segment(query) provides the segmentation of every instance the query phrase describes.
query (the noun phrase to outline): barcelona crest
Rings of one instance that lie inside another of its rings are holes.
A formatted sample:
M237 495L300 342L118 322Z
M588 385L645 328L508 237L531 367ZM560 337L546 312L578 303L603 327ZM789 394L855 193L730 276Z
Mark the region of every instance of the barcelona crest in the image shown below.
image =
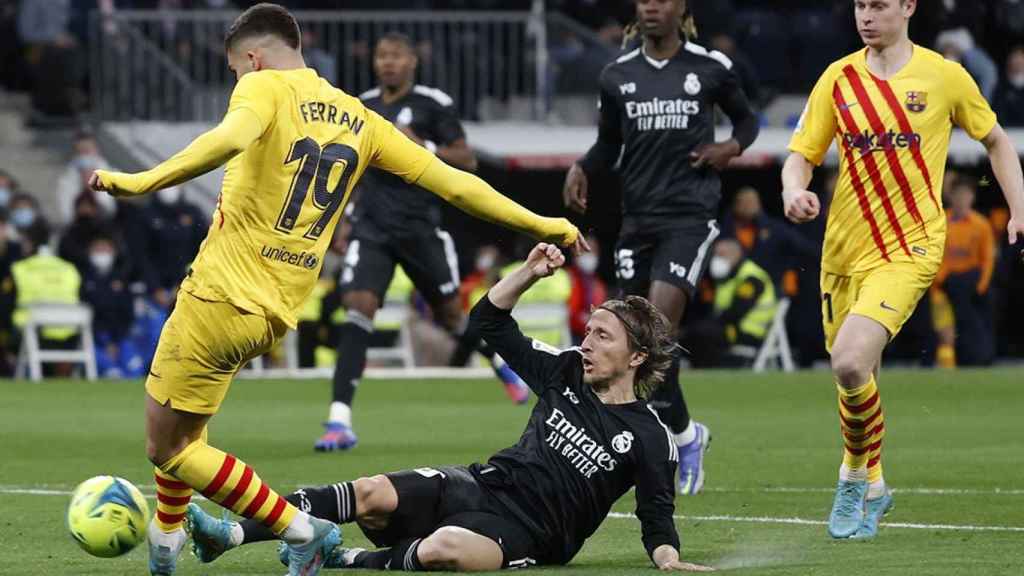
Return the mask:
M906 94L905 106L910 112L919 113L924 111L927 106L927 93L919 91L908 91Z

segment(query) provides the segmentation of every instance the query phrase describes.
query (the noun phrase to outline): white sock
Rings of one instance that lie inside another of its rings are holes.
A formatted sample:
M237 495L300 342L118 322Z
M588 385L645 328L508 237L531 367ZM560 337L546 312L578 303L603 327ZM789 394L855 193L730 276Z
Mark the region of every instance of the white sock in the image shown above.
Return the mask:
M240 523L234 522L231 525L229 532L229 543L230 547L236 547L242 544L244 540L244 532Z
M156 520L154 516L147 531L149 541L160 546L166 546L172 549L180 549L187 539L187 535L182 527L170 532L165 532L156 525Z
M845 481L857 481L855 482L867 481L867 468L863 467L854 469L849 468L844 462L839 469L839 479Z
M686 446L695 440L697 436L697 429L692 419L685 430L681 433L673 434L673 438L677 446Z
M870 482L868 487L867 498L869 500L874 500L882 497L886 491L886 485L884 479L879 479L878 481Z
M336 401L331 403L328 421L332 423L339 423L351 428L351 407L341 402Z
M292 521L281 534L280 536L286 543L294 545L299 545L307 543L313 539L315 535L314 527L308 514L300 510L296 515Z

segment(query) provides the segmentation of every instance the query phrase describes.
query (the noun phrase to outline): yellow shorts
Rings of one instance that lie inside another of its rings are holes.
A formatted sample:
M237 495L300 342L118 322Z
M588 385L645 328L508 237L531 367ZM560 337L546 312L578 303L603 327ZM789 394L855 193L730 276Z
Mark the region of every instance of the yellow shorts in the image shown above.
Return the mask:
M214 302L202 300L184 291L179 291L175 308L162 331L146 386L147 393L162 406L170 402L173 409L200 414L213 414L217 412L233 377L249 360L265 353L285 334L287 328L284 323L246 312L226 302Z
M822 314L827 348L829 352L841 326L849 313L871 318L885 327L889 333L890 339L895 337L915 310L920 299L932 285L941 262L891 262L869 271L848 276L837 275L823 271L821 276Z

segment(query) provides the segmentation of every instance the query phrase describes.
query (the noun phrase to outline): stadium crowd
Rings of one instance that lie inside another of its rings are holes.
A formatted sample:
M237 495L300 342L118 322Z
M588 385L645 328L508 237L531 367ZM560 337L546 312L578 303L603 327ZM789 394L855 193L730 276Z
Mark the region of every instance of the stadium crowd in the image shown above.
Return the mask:
M92 134L80 130L68 144L69 158L56 189L57 207L44 211L32 190L23 190L0 162L0 376L13 375L25 305L40 301L81 302L93 307L99 369L103 376L139 377L144 374L175 293L205 235L209 220L180 187L162 191L142 203L116 200L88 190L87 179L94 169L109 167ZM805 366L824 358L817 287L824 220L796 229L763 206L778 204L738 177L727 179L724 196L731 199L697 306L688 312L681 335L693 366L746 366L770 330L778 305L788 299L788 330L798 361ZM942 189L950 226L945 261L936 283L893 348L913 362L928 366L985 365L995 361L1007 319L998 313L1008 300L1015 253L1004 246L1007 209L986 199L982 213L973 206L980 187L990 197L990 178L950 171ZM718 0L694 3L702 40L730 56L752 101L764 108L779 94L805 93L827 64L860 44L851 23L852 1L793 0L774 2L771 11L753 0ZM9 91L29 93L34 112L41 117L74 119L89 108L86 63L90 13L130 9L228 9L245 7L255 2L215 0L0 0L0 59L13 64L0 70L0 86ZM911 27L915 40L961 62L982 88L1005 127L1024 127L1024 3L1011 0L937 0L925 3ZM583 255L548 283L539 298L565 306L572 342L578 342L591 309L612 293L611 254L592 236L593 253ZM317 348L331 349L340 315L336 282L340 266L325 266L324 280L300 325L300 359L303 366L317 365ZM531 2L487 0L294 0L281 2L293 9L371 9L490 10L529 9ZM610 46L617 46L634 8L625 0L549 0L546 4L585 25ZM549 39L557 81L562 88L593 89L601 65L572 32ZM520 255L512 244L480 246L459 289L467 311ZM428 352L433 347L452 345L442 331L424 329L421 359L446 356ZM320 50L308 58L324 76L334 75L340 58ZM77 336L71 331L57 328L43 333L48 346L68 346ZM431 326L428 307L408 288L404 295L427 327ZM826 200L835 178L825 178L823 195Z

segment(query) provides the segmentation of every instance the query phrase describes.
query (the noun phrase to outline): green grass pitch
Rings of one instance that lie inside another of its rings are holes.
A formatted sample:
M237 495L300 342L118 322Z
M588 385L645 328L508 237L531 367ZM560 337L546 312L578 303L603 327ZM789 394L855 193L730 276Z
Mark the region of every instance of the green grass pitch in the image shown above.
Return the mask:
M786 575L1024 575L1024 379L1019 370L942 372L884 372L881 381L887 428L885 459L887 480L896 490L896 505L878 539L870 542L833 542L824 529L841 450L833 388L827 374L684 373L688 399L697 417L712 428L714 440L707 462L707 492L697 497L676 499L685 560L715 565L726 573ZM325 414L329 385L323 381L237 381L210 429L211 442L249 462L276 489L287 492L301 485L333 482L400 468L473 462L517 440L529 410L509 404L495 381L365 381L361 384L354 417L361 444L349 454L315 454L311 448ZM144 457L142 384L138 382L1 382L0 392L0 574L51 575L147 574L144 546L119 559L94 559L78 549L63 524L69 491L80 481L96 474L122 475L153 496L151 469ZM628 517L609 518L568 568L530 569L530 574L654 574L639 542L639 523ZM178 574L282 574L273 545L268 543L233 551L211 566L203 566L187 553L180 560ZM366 545L357 528L343 529L347 544ZM622 514L634 509L630 493L614 509Z

